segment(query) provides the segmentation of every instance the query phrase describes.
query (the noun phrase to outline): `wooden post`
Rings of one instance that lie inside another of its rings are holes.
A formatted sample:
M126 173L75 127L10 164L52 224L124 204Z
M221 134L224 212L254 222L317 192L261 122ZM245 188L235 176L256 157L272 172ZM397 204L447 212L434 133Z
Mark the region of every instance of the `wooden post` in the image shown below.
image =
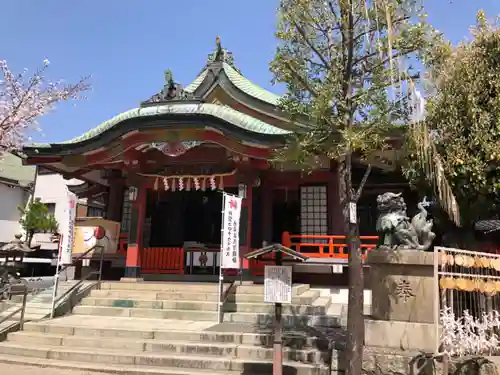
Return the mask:
M283 362L282 353L283 349L282 336L282 303L275 303L274 333L273 354L273 375L283 375ZM280 251L275 252L275 262L276 266L282 266L282 255Z
M108 179L109 183L109 190L106 214L107 219L112 221L121 222L122 216L122 209L124 197L125 185L125 181L121 174L121 172L116 170L112 170Z
M261 211L262 217L261 226L262 236L262 240L267 242L267 244L271 244L273 239L273 196L272 181L270 181L270 177L269 172L262 173L261 182L261 188L262 192L261 199L261 204L262 208Z
M141 255L143 248L143 243L142 239L146 212L147 190L145 186L140 186L138 192L136 201L133 202L132 207L132 212L130 230L129 243L127 251L125 274L125 278L140 278Z

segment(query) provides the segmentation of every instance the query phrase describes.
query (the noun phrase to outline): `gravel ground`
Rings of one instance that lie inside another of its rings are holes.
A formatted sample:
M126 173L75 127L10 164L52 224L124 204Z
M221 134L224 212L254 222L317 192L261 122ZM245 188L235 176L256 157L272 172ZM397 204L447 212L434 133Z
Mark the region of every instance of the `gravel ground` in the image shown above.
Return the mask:
M106 373L98 372L84 371L64 369L46 368L27 366L22 365L6 364L0 364L0 374L5 375L103 375Z

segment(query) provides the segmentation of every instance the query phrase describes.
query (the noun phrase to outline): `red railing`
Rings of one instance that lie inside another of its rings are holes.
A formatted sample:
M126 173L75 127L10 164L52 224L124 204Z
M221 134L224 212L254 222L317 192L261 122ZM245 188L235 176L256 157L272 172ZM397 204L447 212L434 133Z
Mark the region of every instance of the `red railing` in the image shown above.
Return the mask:
M292 235L288 232L282 233L282 244L297 251L305 254L310 257L317 258L321 258L348 259L347 245L345 242L346 237L342 235ZM145 273L162 274L184 274L185 270L185 250L180 247L163 247L161 248L144 248L142 253L141 262L141 271ZM252 274L256 276L262 276L264 273L264 266L268 264L274 264L273 255L269 255L259 260L250 260L248 265ZM375 248L379 237L377 236L360 236L362 248L365 256L367 252ZM123 254L126 254L127 236L120 236L120 241L118 251ZM237 275L238 270L226 270L226 275ZM319 239L323 243L318 243ZM212 248L210 252L215 252Z
M292 235L288 232L283 232L282 237L282 245L286 247L291 248L310 257L317 258L325 258L348 259L348 253L346 241L346 236L342 235ZM377 246L378 236L360 236L361 244L361 248L364 254Z
M141 272L156 274L184 274L184 248L144 248L142 253L141 262Z

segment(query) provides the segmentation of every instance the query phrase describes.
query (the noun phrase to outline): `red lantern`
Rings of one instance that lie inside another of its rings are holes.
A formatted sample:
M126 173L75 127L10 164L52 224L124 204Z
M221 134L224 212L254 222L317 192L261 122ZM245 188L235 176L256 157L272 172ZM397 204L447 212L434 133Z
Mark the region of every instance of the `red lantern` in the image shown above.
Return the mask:
M100 240L104 238L106 233L105 234L105 229L101 226L97 226L94 230L94 237L98 240Z

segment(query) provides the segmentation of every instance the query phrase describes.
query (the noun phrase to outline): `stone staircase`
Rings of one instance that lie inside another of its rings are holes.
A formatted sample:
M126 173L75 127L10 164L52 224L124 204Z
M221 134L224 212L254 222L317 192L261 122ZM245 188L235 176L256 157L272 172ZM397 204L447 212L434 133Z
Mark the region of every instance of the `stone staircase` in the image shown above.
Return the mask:
M27 321L37 321L50 316L53 294L53 287L51 286L35 294L29 293L27 301L24 319ZM10 300L2 301L0 307L0 336L1 337L4 330L8 331L14 329L20 321L20 311L4 321L2 320L21 307L23 296L17 295ZM57 296L63 295L79 281L63 281L59 283ZM85 287L89 285L85 283L81 286ZM64 301L59 301L59 305ZM56 310L58 307L56 304Z
M263 303L263 285L237 285L232 288L224 308L224 322L217 325L217 284L167 283L104 283L101 290L94 290L75 307L72 315L50 320L27 323L24 331L9 334L6 341L0 343L0 362L19 363L131 375L192 375L201 373L238 375L272 374L272 326L273 306ZM308 285L294 285L292 305L284 305L284 374L289 375L330 375L331 370L343 370L331 345L343 343L343 330L339 325L339 317L329 313L338 310L338 306L332 305L329 297L320 297L318 291L311 290Z

